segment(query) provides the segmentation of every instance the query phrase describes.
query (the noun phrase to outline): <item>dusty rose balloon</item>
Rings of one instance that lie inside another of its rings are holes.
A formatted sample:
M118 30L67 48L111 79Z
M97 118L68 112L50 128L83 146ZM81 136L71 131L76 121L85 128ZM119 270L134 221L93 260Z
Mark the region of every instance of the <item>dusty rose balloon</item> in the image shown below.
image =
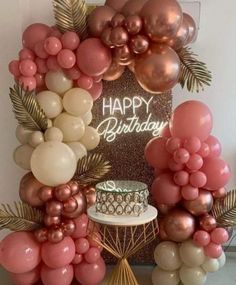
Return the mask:
M182 195L185 200L194 200L198 198L199 194L199 189L190 185L185 185L187 186L182 187L181 192Z
M128 0L126 4L123 6L122 10L122 14L127 17L133 15L138 15L142 9L144 5L147 1L148 0Z
M205 141L208 137L211 132L213 125L213 121L212 114L208 106L201 102L192 100L191 101L187 101L178 106L174 111L171 117L170 122L170 129L172 136L177 137L181 139L186 139L192 137L198 137L201 141Z
M184 186L188 184L189 182L189 173L186 171L182 171L184 170L177 172L174 174L174 181L177 185L182 186Z
M10 277L12 281L13 281L15 285L28 285L35 284L38 280L39 282L40 276L40 267L38 267L27 273L18 274L10 273Z
M210 135L206 140L205 142L209 147L209 153L207 157L210 158L219 157L221 155L222 149L221 145L218 139L214 136Z
M216 199L220 199L224 198L227 194L227 192L226 188L223 187L217 190L212 192L213 197Z
M188 31L189 31L187 40L186 44L188 44L192 42L193 42L193 41L196 37L197 29L196 24L194 20L189 14L185 13L183 13L183 18L187 23L188 27Z
M141 17L140 17L137 15L130 15L132 16L128 16L125 21L125 26L129 34L134 35L138 34L142 29L143 23Z
M225 243L229 240L229 235L226 229L222 228L218 228L214 229L211 233L211 241L214 243L222 245Z
M161 137L166 138L170 138L171 136L170 129L169 128L169 124L168 124L161 130L160 135Z
M78 66L82 72L89 76L97 76L101 75L107 71L112 61L112 58L110 50L102 44L101 40L94 38L89 38L82 42L79 47L77 51L77 62Z
M191 137L189 138L184 141L184 148L188 150L190 154L193 154L199 151L201 147L201 142L199 138L197 137Z
M198 154L202 156L204 158L208 157L210 153L210 148L208 144L204 142L201 144L201 147L199 151L198 150Z
M103 87L103 82L101 81L96 83L94 81L94 83L91 89L88 90L93 99L93 101L95 101L102 95Z
M122 27L117 27L112 29L110 39L112 43L114 46L119 47L123 46L128 42L129 38L129 36L126 30Z
M184 206L191 214L195 216L199 216L208 213L212 209L213 203L213 198L210 192L209 191L201 190L200 189L198 198L192 201L183 201L183 204Z
M92 206L96 203L96 192L95 188L91 187L87 188L86 187L83 191L84 195L86 196L87 204L87 208L91 207Z
M120 65L115 61L113 61L109 68L103 75L103 79L106 81L113 81L119 79L121 77L125 70L125 66Z
M41 200L39 196L40 188L44 186L44 185L37 180L32 173L33 172L29 172L21 179L19 193L20 197L22 201L27 203L32 206L36 207L41 206L43 205L43 201Z
M171 158L168 163L168 165L169 169L173 171L173 172L177 172L178 171L183 170L184 166L183 164L175 162L176 161L172 158Z
M106 5L112 8L117 11L120 11L127 2L129 0L118 0L120 1L114 0L106 0L105 5Z
M202 229L208 232L210 232L216 228L217 224L216 220L213 216L209 215L204 215L206 216L201 217L199 221L200 227Z
M202 167L204 162L203 161L202 157L198 154L192 154L189 159L189 160L186 165L189 168L187 169L194 170L192 171L198 170Z
M166 1L158 0L149 0L144 6L140 14L144 22L144 26L146 33L153 41L158 42L163 42L172 37L175 36L181 25L183 19L183 15L181 7L179 3L175 0L164 0Z
M228 182L231 176L231 172L228 164L223 160L219 158L208 158L204 160L204 164L202 168L201 169L202 172L204 172L207 178L207 182L204 187L205 188L209 190L216 190L220 188L225 186Z
M36 240L40 243L46 242L48 238L48 232L47 228L43 228L36 230L34 233Z
M180 148L182 144L182 142L179 138L171 137L166 141L166 150L171 154L172 154Z
M133 58L130 49L128 45L125 45L121 47L116 47L114 51L114 60L118 62L118 64L123 65L128 65L132 62Z
M108 6L99 6L90 13L88 20L88 24L89 30L92 36L97 37L99 37L101 34L104 28L109 24L116 12L115 11L115 10Z
M86 262L93 264L94 263L98 261L101 257L101 255L99 249L95 247L91 247L85 254L84 257Z
M74 239L83 238L81 237L86 237L88 232L88 226L89 220L87 215L86 214L82 214L80 217L74 220L76 228L75 227L75 231L72 236Z
M180 72L180 60L177 54L173 49L166 45L156 45L158 44L152 46L148 51L142 55L136 60L135 69L135 74L138 81L141 86L147 91L155 94L161 93L167 91L171 89L178 83Z
M67 265L60 268L54 269L50 268L45 265L43 265L41 271L41 278L44 285L55 285L55 281L57 285L70 285L72 282L74 275L73 266L71 265Z
M200 188L204 187L206 185L207 179L207 178L204 172L200 171L195 171L197 172L193 172L190 176L190 183L193 187Z
M54 194L57 199L58 200L62 202L63 202L70 198L72 194L72 192L70 186L66 184L62 184L64 185L61 185L55 188L54 193Z
M184 148L180 148L176 150L173 155L174 160L176 163L183 164L187 163L189 160L190 156L189 152L185 149Z
M200 231L195 232L193 239L196 245L200 247L203 247L208 245L209 244L211 240L210 236L208 232L199 230Z
M136 54L140 54L144 53L148 50L149 46L149 40L146 36L142 35L139 35L132 37L129 44L132 51Z
M168 239L177 242L182 242L186 240L191 237L195 230L195 220L193 216L186 211L178 209L175 209L171 211L164 217L163 221L164 229L168 237Z
M204 248L205 255L211 258L219 258L221 255L223 250L221 245L216 244L212 242L210 243L205 247Z
M74 196L73 197L77 203L78 206L77 207L74 211L70 212L67 212L63 211L63 216L67 218L73 218L71 219L77 218L86 211L87 207L87 203L85 195L81 192L80 192Z

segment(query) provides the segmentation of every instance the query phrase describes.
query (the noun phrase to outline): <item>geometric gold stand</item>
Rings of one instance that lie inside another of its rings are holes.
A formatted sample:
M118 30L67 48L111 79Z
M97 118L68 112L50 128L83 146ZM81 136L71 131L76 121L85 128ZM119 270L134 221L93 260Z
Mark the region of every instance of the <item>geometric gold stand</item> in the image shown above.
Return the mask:
M99 224L99 229L97 228L95 232L99 232L101 236L101 240L97 238L93 235L94 240L105 249L118 259L118 262L112 272L108 285L139 285L128 262L128 258L133 255L145 246L155 240L158 233L157 212L155 208L150 205L148 211L138 217L124 217L110 216L96 213L94 206L88 209L88 215L91 220Z

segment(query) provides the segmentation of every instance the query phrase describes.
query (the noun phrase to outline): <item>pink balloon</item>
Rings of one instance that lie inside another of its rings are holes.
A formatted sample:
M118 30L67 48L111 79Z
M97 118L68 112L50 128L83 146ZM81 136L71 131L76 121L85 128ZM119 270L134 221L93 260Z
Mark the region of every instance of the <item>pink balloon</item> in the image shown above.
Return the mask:
M57 55L62 48L62 44L60 40L56 37L51 37L53 36L49 37L44 41L44 48L46 52L50 55L54 56Z
M87 239L85 238L79 238L79 239L75 241L75 243L76 253L80 254L84 254L88 251L90 246L89 247L89 243Z
M189 160L190 156L189 152L185 149L183 148L181 148L179 149L174 152L174 156L173 156L176 163L183 164L187 163Z
M198 198L199 194L199 189L191 186L192 185L187 185L183 187L182 186L181 193L184 199L188 201L192 201Z
M192 137L190 138L185 140L184 144L184 148L188 150L190 154L191 154L195 153L199 151L201 147L201 142L199 138L197 137Z
M176 163L174 159L170 158L172 159L169 159L168 164L169 169L175 172L178 171L182 170L184 167L184 165L180 163Z
M35 44L41 41L45 40L50 33L51 31L50 27L44 24L40 23L36 23L27 27L23 34L22 38L23 46L32 50L34 49Z
M167 125L161 130L160 135L161 137L166 138L170 138L171 136L170 129L169 128L169 124Z
M82 214L79 218L75 219L74 220L76 227L75 231L72 236L73 239L76 239L86 237L88 233L88 224L89 220L87 215L86 214Z
M73 266L71 265L67 265L60 268L54 269L50 268L45 265L42 266L41 274L41 278L44 285L69 285L72 283L74 275Z
M101 75L107 71L111 64L112 60L111 52L110 49L104 46L100 39L94 38L89 38L82 42L79 47L77 51L77 62L78 66L82 72L89 76L97 76Z
M87 90L91 89L93 85L93 78L89 76L85 75L82 74L77 81L77 85L81 88Z
M192 154L189 159L189 160L186 165L190 170L199 170L203 165L203 161L202 157L198 154Z
M81 263L83 260L83 255L81 254L76 254L72 262L72 264L76 265Z
M214 243L212 242L211 242L205 247L204 248L205 255L211 258L219 258L221 256L223 249L222 251L222 246Z
M48 54L45 50L44 47L44 41L43 41L36 43L34 47L34 51L37 56L42 59L47 59L49 55Z
M104 279L106 272L106 267L103 259L101 257L96 263L90 264L86 262L83 262L75 267L75 276L78 282L88 285L95 285L100 284L100 282Z
M198 154L204 158L208 157L210 153L210 148L208 144L204 142L201 144L201 147L199 151L198 150Z
M194 234L193 239L196 245L200 247L204 247L208 245L209 244L211 239L210 240L210 236L208 232L200 230L201 231L198 231Z
M27 89L30 91L34 90L36 87L36 79L33 77L28 77L20 76L19 80L19 84L23 86L24 90L28 90Z
M152 183L151 191L154 199L156 203L161 204L168 204L166 205L174 204L178 203L181 200L180 187L174 183L173 179L171 174L165 173L167 174L162 174L154 180L153 185Z
M37 66L37 71L42 74L44 74L48 72L48 70L47 63L45 59L42 59L38 57L35 59L35 62Z
M19 55L20 60L23 60L28 59L33 60L35 59L35 55L30 49L24 48L20 50Z
M73 51L72 51L68 49L62 49L57 55L57 60L59 65L63 68L67 69L71 69L76 63L76 57Z
M91 247L97 247L98 249L99 245L96 241L101 242L102 238L100 233L99 232L95 232L91 234L88 238L89 243Z
M7 271L18 274L30 272L37 267L41 260L40 253L40 245L35 239L33 233L27 232L14 232L5 237L1 243L1 264Z
M175 138L171 137L167 140L166 145L166 150L170 153L172 154L181 147L181 143L182 143L180 139L179 138Z
M50 56L47 60L46 62L47 66L48 69L55 72L61 70L61 68L59 64L58 65L57 57L55 56Z
M37 67L35 63L33 63L35 62L29 59L24 59L26 60L22 60L19 65L19 69L22 75L28 77L33 76L35 75L37 71Z
M165 147L166 145L166 139L159 137L155 137L148 142L145 148L145 158L150 165L155 168L163 169L168 168L168 162L171 156L170 155L167 151Z
M189 173L185 171L181 170L183 171L176 172L174 176L174 180L176 184L180 186L184 186L188 184L189 182Z
M36 82L36 86L39 87L43 87L45 84L45 76L43 74L37 73L36 73L35 77L34 75Z
M57 243L53 243L47 242L42 245L41 255L43 260L46 265L52 268L59 268L67 265L71 263L75 256L75 245L73 240L69 237L65 237L61 242Z
M230 178L231 174L230 168L228 164L223 160L219 158L208 158L204 160L203 168L202 166L201 171L204 172L207 178L207 182L205 186L204 187L209 190L216 190L225 186L228 182Z
M30 285L35 284L38 280L39 282L40 276L40 267L38 267L29 272L20 274L10 273L10 277L14 284L17 285Z
M208 137L211 132L213 125L213 121L211 112L208 107L208 106L203 103L199 101L187 101L178 106L174 111L170 120L170 129L172 136L181 138L182 139L187 139L191 137L198 137L201 141L205 141Z
M190 183L193 187L200 188L204 187L206 185L207 179L207 178L204 172L200 171L199 171L192 173L190 176Z
M221 155L221 151L222 151L221 145L217 138L211 135L210 135L205 142L206 143L207 143L210 149L210 154L209 152L208 158L220 157L219 156Z
M70 69L65 69L64 71L67 77L73 80L78 80L81 75L81 73L78 67L76 66L75 66Z
M62 35L61 40L63 47L63 48L73 50L77 49L80 43L80 39L78 34L76 32L68 31L66 32Z
M10 62L8 67L11 74L15 76L16 77L22 76L21 75L21 73L19 67L20 62L18 60L14 60Z
M95 101L102 95L103 87L103 82L101 81L99 82L94 82L92 88L91 88L88 90L91 95L92 96L94 101Z
M85 254L84 256L85 260L88 263L92 263L90 264L97 262L101 257L101 255L99 249L95 247L91 247Z
M220 244L221 245L225 243L229 240L229 235L226 229L222 228L218 228L214 229L211 233L211 241L216 244Z

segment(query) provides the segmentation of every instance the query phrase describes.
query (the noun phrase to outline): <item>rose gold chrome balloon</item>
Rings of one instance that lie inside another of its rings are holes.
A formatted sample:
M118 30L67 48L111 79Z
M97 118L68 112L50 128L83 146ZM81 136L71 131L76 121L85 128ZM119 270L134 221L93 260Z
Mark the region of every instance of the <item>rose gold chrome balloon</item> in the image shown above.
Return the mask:
M173 208L175 205L171 206L172 205L161 204L157 204L157 208L160 213L164 215L168 214Z
M61 222L61 220L59 216L53 216L45 215L44 218L44 224L48 227L54 226L55 225L59 225Z
M214 198L217 199L221 199L225 197L227 193L227 192L226 188L223 187L215 191L211 192Z
M103 43L111 48L114 48L114 44L111 41L111 36L112 28L110 27L108 27L104 29L101 35L101 40Z
M63 240L64 236L63 232L61 228L56 228L58 229L50 229L48 233L48 241L53 243L57 243Z
M114 61L113 61L111 65L107 71L105 72L103 76L103 80L109 81L113 81L119 79L122 75L124 73L125 67L123 66L118 64L118 62Z
M117 47L121 47L125 45L128 42L129 38L127 31L122 27L117 27L113 29L112 29L111 33L111 37L110 37L112 44L113 44Z
M149 46L149 40L146 36L142 35L136 35L131 39L130 44L129 44L132 51L136 54L142 54L146 52L148 50Z
M42 228L40 229L39 229L34 232L35 236L35 237L39 243L42 243L47 241L48 237L48 230L46 228Z
M115 10L117 11L121 11L121 10L128 0L106 0L105 5L109 6Z
M68 220L64 222L62 226L62 229L65 236L70 236L75 232L76 226L73 220Z
M201 216L199 222L201 229L206 230L204 231L210 232L216 228L217 224L216 220L213 216L209 215L206 215L202 217Z
M129 65L132 61L132 57L129 47L126 45L122 47L117 47L114 52L114 59L121 65Z
M86 212L87 208L87 203L85 195L80 191L77 195L73 196L73 199L75 199L78 205L74 212L68 213L64 211L63 212L63 216L67 218L74 219L78 217L82 214Z
M60 216L62 212L63 208L62 202L61 204L59 201L53 201L55 200L48 202L47 201L46 208L46 213L50 216L54 217L56 216Z
M158 224L159 224L159 235L160 239L164 241L164 240L168 240L168 238L167 234L164 229L164 225L163 220L160 220Z
M189 32L186 44L192 43L196 37L197 29L196 24L194 20L189 14L185 13L184 12L183 16L185 20L187 23Z
M77 201L73 198L75 197L71 197L69 200L64 203L63 208L63 212L67 213L71 213L75 211L76 210L78 206Z
M71 190L72 196L76 195L79 191L80 188L79 187L78 183L75 181L70 181L68 184Z
M57 200L61 201L62 202L63 202L67 200L71 197L72 193L70 186L66 184L62 185L61 185L55 188L54 193L55 196Z
M123 25L125 21L125 17L121 14L117 14L112 18L111 22L111 26L114 28L119 27L117 26L121 26Z
M87 208L91 207L92 206L96 203L96 192L95 188L91 187L87 188L85 188L83 192L86 197L87 201Z
M53 197L53 188L48 186L46 186L42 187L39 191L39 198L44 202L46 202L52 199Z
M141 30L143 25L142 20L138 15L131 15L133 16L128 16L125 21L125 26L129 34L134 35L138 34Z
M127 16L134 15L138 15L142 9L144 5L147 1L148 0L130 0L123 6L122 10L122 14L127 17Z

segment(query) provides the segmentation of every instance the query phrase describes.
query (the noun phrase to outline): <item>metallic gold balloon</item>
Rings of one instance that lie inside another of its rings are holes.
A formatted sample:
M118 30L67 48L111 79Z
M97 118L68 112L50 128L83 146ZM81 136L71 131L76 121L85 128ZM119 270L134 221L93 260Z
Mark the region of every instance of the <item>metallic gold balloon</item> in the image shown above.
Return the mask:
M113 61L108 70L104 73L103 78L103 80L109 81L113 81L119 79L122 75L124 73L125 67L119 64L117 63L119 62Z
M135 66L135 72L137 80L144 90L148 92L156 94L164 92L169 90L173 88L178 82L179 77L181 68L180 61L179 57L173 49L166 45L160 44L162 45L155 44L145 53L139 57L136 61Z
M210 232L216 228L217 224L216 220L213 216L206 214L208 215L206 215L202 217L200 217L199 224L200 224L200 228L208 232Z
M99 37L100 37L101 34L103 30L110 22L114 16L116 12L115 10L108 6L99 6L90 13L88 20L88 24L89 30L92 36Z
M159 204L157 204L157 208L160 213L164 215L168 214L173 208L175 205L171 206L173 205Z
M126 3L129 0L106 0L105 5L106 5L112 8L117 11L121 11L123 7Z
M212 209L213 203L213 199L212 194L208 191L203 190L199 190L199 195L197 199L188 201L186 200L183 201L183 204L186 209L192 214L195 216L199 216L208 213Z
M130 15L132 16L128 16L125 21L125 26L129 34L134 35L138 34L141 30L143 25L141 17L140 17L137 15Z
M117 47L121 47L125 45L128 41L129 40L129 36L126 30L122 27L117 27L113 29L112 28L111 35L110 39L112 43L113 44Z
M142 9L144 5L147 1L148 0L128 0L130 1L126 1L128 2L123 6L122 11L121 11L124 16L127 17L131 15L138 15Z
M104 29L101 35L101 40L103 43L111 48L112 48L116 47L114 45L111 41L111 36L112 28L110 27L108 27Z
M142 54L146 52L148 50L149 46L149 40L146 36L142 35L137 35L131 38L133 39L130 40L130 44L129 44L132 51L136 54Z
M144 6L140 14L144 22L144 28L148 36L155 42L164 42L170 38L175 36L181 25L183 18L183 13L180 4L175 0L149 0Z
M191 237L195 230L195 219L191 214L186 211L179 209L175 209L171 211L164 217L163 222L163 227L168 237L168 239L177 242L182 242L186 240Z
M42 200L40 199L39 194L40 190L44 185L37 180L31 172L30 172L23 176L23 177L21 180L19 190L19 194L22 201L34 207L42 206L44 204Z
M133 60L129 47L127 45L123 45L125 46L115 48L114 55L114 59L121 65L129 65L132 61Z
M119 27L117 26L121 26L123 25L125 21L125 17L121 14L117 14L112 18L111 22L111 26L114 28Z
M96 192L95 188L91 187L87 188L85 188L83 192L86 197L87 201L87 208L91 207L92 206L96 203Z
M187 23L189 32L186 44L188 44L194 41L196 37L197 31L197 29L196 24L194 20L189 14L185 13L184 12L183 17Z
M73 196L73 198L77 203L78 207L73 212L69 213L63 211L63 216L67 218L74 219L78 217L82 214L86 212L87 207L87 203L85 195L80 191L77 195Z

